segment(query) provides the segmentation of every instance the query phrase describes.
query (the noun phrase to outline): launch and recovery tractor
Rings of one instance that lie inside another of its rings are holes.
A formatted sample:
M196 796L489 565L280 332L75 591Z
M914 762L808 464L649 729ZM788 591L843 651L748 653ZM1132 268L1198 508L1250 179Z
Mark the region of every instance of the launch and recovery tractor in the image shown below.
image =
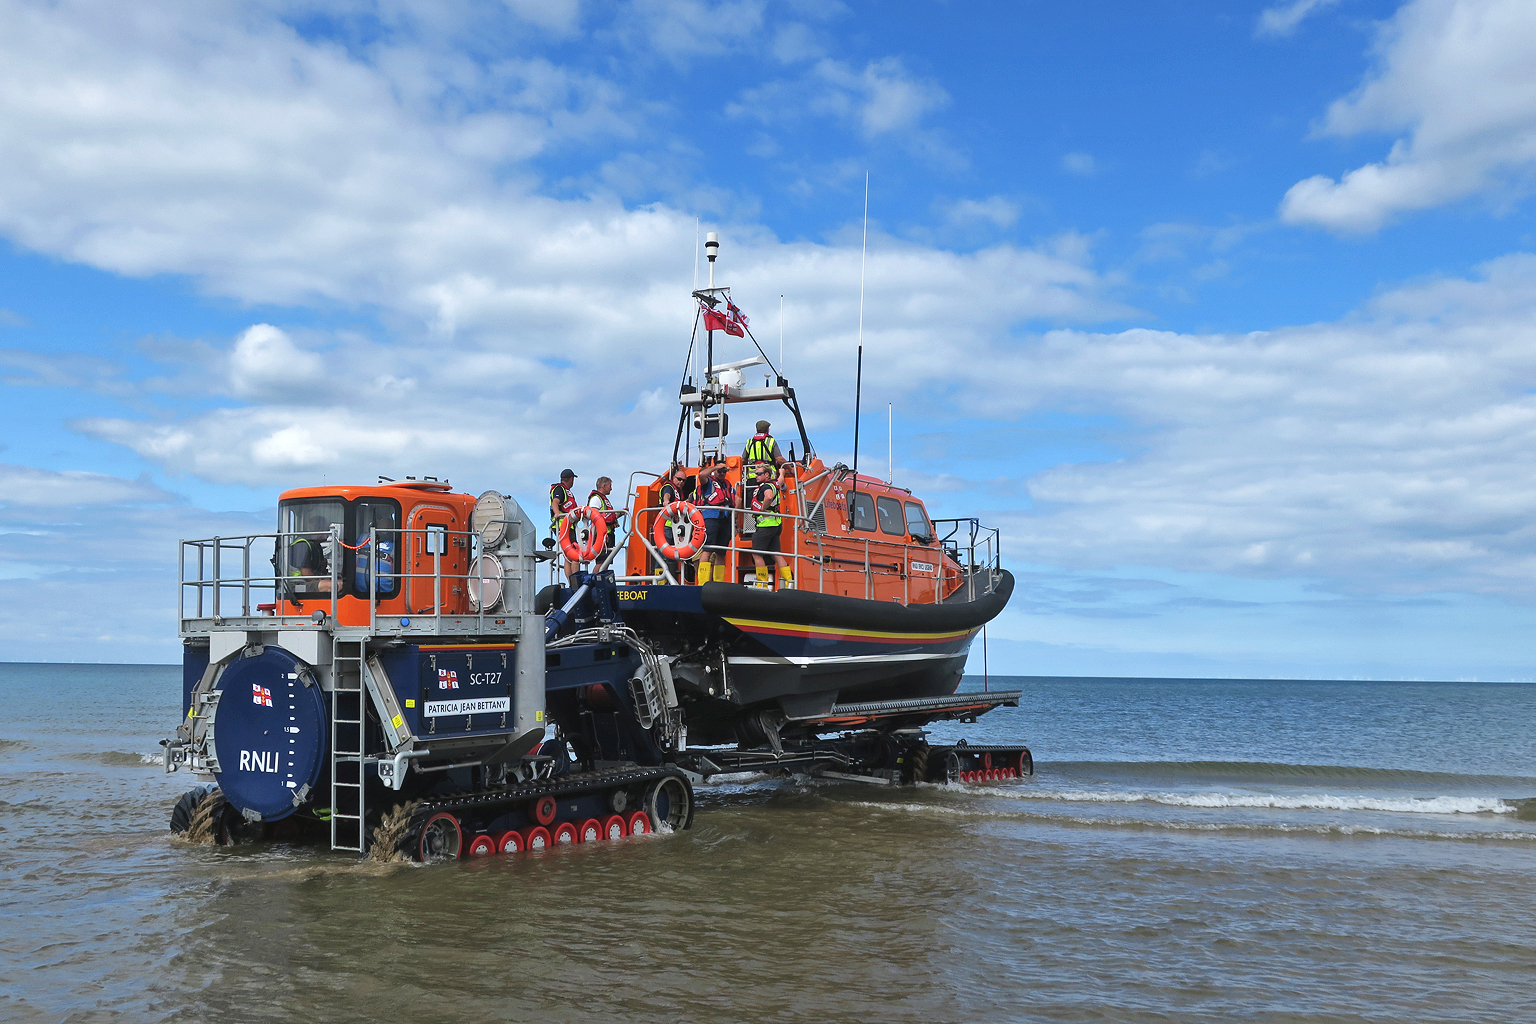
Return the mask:
M690 722L718 733L721 700L695 662L700 647L627 620L620 612L633 585L600 562L571 585L539 585L541 574L555 577L555 557L518 501L498 492L457 494L445 479L380 480L377 485L296 489L281 494L274 532L180 542L178 620L184 647L181 722L165 746L165 771L189 771L203 781L180 798L171 814L171 829L224 844L265 839L324 841L334 850L426 861L508 853L690 828L696 782L723 772L801 773L881 784L998 781L1033 771L1027 747L930 746L922 725L1018 704L1016 691L829 707L787 730L739 729L738 743L690 748Z

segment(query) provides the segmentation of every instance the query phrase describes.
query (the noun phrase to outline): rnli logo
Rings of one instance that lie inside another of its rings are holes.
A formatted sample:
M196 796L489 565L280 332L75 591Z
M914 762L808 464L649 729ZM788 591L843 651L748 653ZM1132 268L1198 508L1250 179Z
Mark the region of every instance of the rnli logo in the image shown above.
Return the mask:
M459 688L458 676L456 670L444 669L438 669L438 684L440 688L447 689L454 689Z
M270 773L279 773L279 754L275 751L250 751L241 749L239 760L239 770Z
M253 704L272 707L273 703L270 689L259 685L253 684Z

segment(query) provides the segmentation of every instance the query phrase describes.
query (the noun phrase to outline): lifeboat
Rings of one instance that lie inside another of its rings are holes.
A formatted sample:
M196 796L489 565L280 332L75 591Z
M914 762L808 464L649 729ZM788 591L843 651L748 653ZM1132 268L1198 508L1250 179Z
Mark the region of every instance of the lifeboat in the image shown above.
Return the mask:
M688 356L703 355L703 379L685 375L678 390L681 409L672 462L683 467L684 482L669 488L666 474L634 473L627 500L630 534L603 568L614 570L618 614L630 625L666 649L694 739L703 742L776 742L780 735L839 729L841 706L888 707L903 727L959 715L955 695L971 645L983 626L1005 608L1015 581L999 563L999 532L972 518L933 518L921 497L894 483L818 457L805 427L795 391L756 340L727 288L714 286L712 269L719 244L710 236L710 286L692 293L699 306ZM729 510L730 540L723 550L689 551L698 545L687 515L700 503L701 469L718 465L735 496ZM791 580L772 570L765 582L754 569L755 518L747 494L771 478L779 489L780 557L790 568ZM730 432L732 410L739 421L793 423L794 441L775 441L781 460L744 462L753 430ZM745 358L715 362L725 345L756 350ZM714 561L710 572L699 572L700 556Z

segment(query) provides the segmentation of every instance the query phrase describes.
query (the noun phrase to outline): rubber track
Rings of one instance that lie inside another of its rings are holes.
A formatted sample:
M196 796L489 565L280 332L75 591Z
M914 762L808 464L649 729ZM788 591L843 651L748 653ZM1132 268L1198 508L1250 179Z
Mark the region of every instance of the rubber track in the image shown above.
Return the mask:
M459 796L428 800L413 814L413 819L423 815L462 808L487 808L502 803L512 804L545 796L557 797L651 780L671 775L687 779L681 770L669 765L646 767L635 766L569 774L550 779L541 779Z

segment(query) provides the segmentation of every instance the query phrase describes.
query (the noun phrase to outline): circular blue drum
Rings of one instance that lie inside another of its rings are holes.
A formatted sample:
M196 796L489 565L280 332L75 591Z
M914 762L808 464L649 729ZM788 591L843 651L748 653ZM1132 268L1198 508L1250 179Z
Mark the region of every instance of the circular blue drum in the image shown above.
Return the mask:
M213 774L230 805L244 812L254 812L268 822L286 817L305 801L323 773L327 732L327 715L324 697L309 665L280 647L248 648L225 668L214 687L220 694L210 729L219 769Z

